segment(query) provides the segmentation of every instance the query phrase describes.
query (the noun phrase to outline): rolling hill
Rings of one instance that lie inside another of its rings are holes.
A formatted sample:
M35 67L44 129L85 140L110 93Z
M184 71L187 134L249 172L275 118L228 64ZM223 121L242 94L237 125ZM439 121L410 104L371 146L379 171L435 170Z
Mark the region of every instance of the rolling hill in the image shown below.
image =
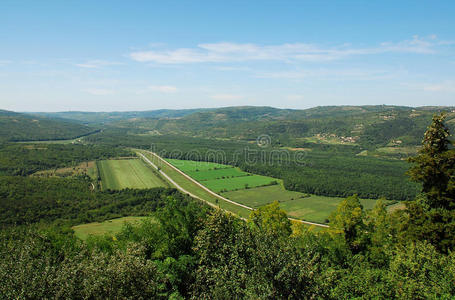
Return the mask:
M86 135L96 131L96 128L91 127L73 122L36 116L8 111L0 110L0 141L28 141L53 140L70 139Z

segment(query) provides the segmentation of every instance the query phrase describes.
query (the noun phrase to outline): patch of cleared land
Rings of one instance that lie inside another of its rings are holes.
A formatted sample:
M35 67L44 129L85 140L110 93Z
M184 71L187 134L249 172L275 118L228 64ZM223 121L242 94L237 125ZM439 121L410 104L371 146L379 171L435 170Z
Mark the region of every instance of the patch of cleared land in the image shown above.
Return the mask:
M344 198L310 195L306 198L304 193L285 190L281 184L272 186L260 187L222 193L223 196L233 201L255 208L268 204L274 201L280 201L280 207L286 211L290 216L299 219L320 223L325 223L327 219L337 206ZM369 199L361 199L361 202L365 209L371 209L377 200ZM391 201L386 201L386 204L394 203Z
M149 188L167 186L166 181L160 177L161 176L143 161L139 159L122 159L120 160L108 160L98 161L97 165L101 179L102 189L105 190L109 189L116 190L128 188Z
M96 164L93 160L89 162L83 162L76 166L72 167L68 167L50 170L39 171L31 175L33 176L46 177L58 176L59 177L65 177L86 174L92 178L95 179L97 175Z
M218 169L233 168L232 166L215 163L209 162L193 161L189 160L169 159L165 159L165 160L185 173L189 171L196 171L213 170Z
M109 220L102 222L96 222L74 226L72 227L77 237L83 240L87 239L91 235L105 235L107 234L113 236L117 233L121 231L122 227L127 223L132 224L137 224L146 219L151 219L151 217L142 217L128 216L130 217L125 217Z
M206 162L202 162L183 160L171 159L167 161L194 179L201 182L204 186L217 193L224 191L230 191L268 185L269 185L279 181L274 178L265 176L250 174L228 165Z
M215 192L230 191L247 189L255 187L263 186L267 185L276 184L278 183L278 179L270 177L258 175L251 175L249 176L235 177L231 178L221 179L216 179L203 181L202 184L211 190Z
M206 201L216 205L220 207L220 208L238 215L241 217L247 218L251 212L251 211L247 209L225 201L221 199L217 198L206 191L193 182L189 180L183 175L165 163L160 159L154 155L146 151L140 150L136 150L144 155L157 166L166 174L173 179L176 183L189 192L197 196ZM207 164L207 169L214 168ZM196 168L192 167L193 171Z
M217 179L222 179L234 177L238 177L245 176L249 175L249 173L241 171L240 169L236 168L225 168L223 169L214 169L210 170L194 171L186 171L185 173L193 178L198 181L203 181Z

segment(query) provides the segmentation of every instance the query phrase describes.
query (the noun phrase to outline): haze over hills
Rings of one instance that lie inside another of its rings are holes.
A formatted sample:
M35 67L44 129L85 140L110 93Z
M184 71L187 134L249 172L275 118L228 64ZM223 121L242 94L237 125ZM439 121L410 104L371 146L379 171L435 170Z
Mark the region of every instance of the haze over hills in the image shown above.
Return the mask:
M36 116L8 111L0 110L0 141L16 141L39 140L55 140L76 138L90 133L97 130L93 128L70 120L62 120L54 118L48 118L40 116Z
M450 129L455 127L455 107L412 107L379 105L377 106L324 106L301 110L266 107L245 106L208 109L163 110L120 112L72 112L38 113L19 115L25 117L24 121L31 121L33 116L39 116L44 121L60 122L66 126L59 128L60 133L50 132L49 138L60 138L85 134L94 130L84 125L86 124L125 128L136 130L136 133L153 135L174 134L195 137L232 139L241 140L254 140L260 135L269 135L275 146L284 146L303 147L308 143L336 143L350 145L359 145L365 148L372 148L390 145L395 146L418 145L432 115L442 111L447 112L447 123ZM20 132L18 127L15 132L17 136L12 140L19 140ZM66 128L74 134L60 132ZM74 122L85 124L80 126Z

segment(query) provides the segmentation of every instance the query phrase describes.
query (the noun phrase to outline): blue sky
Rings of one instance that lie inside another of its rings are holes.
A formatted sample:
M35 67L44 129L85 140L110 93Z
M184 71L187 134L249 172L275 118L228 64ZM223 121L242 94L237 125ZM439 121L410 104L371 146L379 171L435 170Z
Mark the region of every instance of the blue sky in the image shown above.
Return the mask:
M232 106L237 105L263 105L286 108L306 108L322 105L394 104L411 106L434 105L455 105L455 1L192 1L16 1L1 0L0 8L0 108L18 111L113 111Z

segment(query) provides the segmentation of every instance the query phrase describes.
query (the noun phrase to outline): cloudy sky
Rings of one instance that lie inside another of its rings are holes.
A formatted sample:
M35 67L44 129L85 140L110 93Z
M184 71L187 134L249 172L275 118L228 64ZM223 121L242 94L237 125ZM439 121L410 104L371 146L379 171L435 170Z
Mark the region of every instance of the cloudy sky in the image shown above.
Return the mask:
M0 109L20 111L113 111L232 106L237 105L263 105L286 108L306 108L322 105L394 104L411 106L434 105L455 105L455 1L302 1L64 1L39 1L1 0L0 5Z

